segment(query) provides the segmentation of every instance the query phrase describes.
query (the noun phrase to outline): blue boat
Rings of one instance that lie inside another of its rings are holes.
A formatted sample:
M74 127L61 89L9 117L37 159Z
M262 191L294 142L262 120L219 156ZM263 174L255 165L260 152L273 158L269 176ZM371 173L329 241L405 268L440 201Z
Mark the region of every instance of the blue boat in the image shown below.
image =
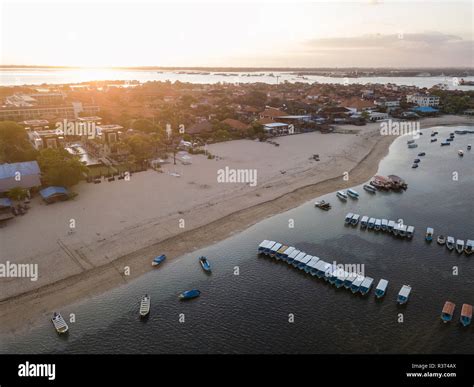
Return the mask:
M408 285L403 285L399 293L397 299L397 301L399 304L403 304L407 303L409 296L411 292L411 287Z
M179 296L180 300L186 300L195 298L199 297L201 293L199 290L195 289L191 290L189 290L182 292Z
M384 296L385 295L388 284L388 281L384 279L380 279L380 280L375 290L375 294L377 298L380 298Z
M441 145L442 146L449 146L450 144L450 142L444 141L446 142L442 142Z
M211 267L210 263L206 257L202 256L200 257L199 258L199 262L204 271L209 272L211 272Z
M152 266L157 266L161 264L162 262L166 260L166 255L163 254L163 255L158 256L154 258L152 262Z
M428 226L425 236L425 240L429 242L431 242L433 239L434 229L429 227Z

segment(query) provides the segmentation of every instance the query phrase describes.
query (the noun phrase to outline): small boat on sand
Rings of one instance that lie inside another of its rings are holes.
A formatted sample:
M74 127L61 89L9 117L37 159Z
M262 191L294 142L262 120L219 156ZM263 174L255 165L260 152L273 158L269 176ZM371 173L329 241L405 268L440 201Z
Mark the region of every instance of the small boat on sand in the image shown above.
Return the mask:
M347 195L344 191L337 191L336 196L343 201L347 201L348 196Z
M457 239L456 242L455 248L458 253L461 254L463 253L465 244L464 241L464 240Z
M400 304L404 304L407 302L412 289L409 285L403 285L399 293L397 298L397 302Z
M163 254L163 255L158 256L154 258L152 262L152 266L157 266L161 264L162 262L166 260L166 255Z
M455 304L449 301L446 301L442 310L441 318L444 323L448 322L452 320L455 308Z
M371 193L375 194L377 191L377 189L373 186L367 184L363 186L363 189L370 193Z
M375 294L377 298L380 298L384 296L385 295L388 284L388 281L384 279L380 279L378 284L375 290Z
M458 150L458 154L461 158L462 156L463 158L464 154L463 150Z
M201 256L200 258L199 256L199 262L201 266L204 271L210 273L211 271L211 267L210 263L206 257L205 256Z
M61 314L55 311L51 319L55 329L56 329L57 333L62 334L66 333L68 330L68 326Z
M442 235L439 235L437 238L437 243L441 245L444 245L446 242L446 237Z
M179 295L179 299L182 300L187 300L199 297L201 293L199 290L195 289L191 290L184 291Z
M150 310L150 305L151 301L150 297L146 294L146 295L142 297L140 304L139 314L142 318L147 316L149 314Z
M437 138L432 138L431 140L431 144L432 143L437 141Z
M418 163L414 163L413 165L412 163L412 168L415 169L419 167Z
M415 143L412 143L408 145L408 148L416 148L419 146Z
M455 241L453 237L449 236L448 236L446 240L446 246L449 250L453 250L455 247Z
M433 236L434 230L433 228L428 227L425 234L425 239L426 241L431 242L433 240Z
M424 156L427 154L424 152L420 152L418 155L419 157Z
M472 305L468 304L463 304L462 308L461 313L460 321L463 326L467 326L471 323L472 317L472 312L473 308Z

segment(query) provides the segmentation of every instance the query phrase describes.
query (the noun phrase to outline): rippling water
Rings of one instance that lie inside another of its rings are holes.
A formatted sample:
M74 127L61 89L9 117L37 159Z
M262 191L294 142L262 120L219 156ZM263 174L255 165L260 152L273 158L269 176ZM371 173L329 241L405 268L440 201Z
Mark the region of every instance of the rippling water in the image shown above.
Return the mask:
M118 81L116 80L131 81L136 80L142 83L149 81L175 81L206 84L212 84L220 82L235 83L249 83L260 82L274 84L278 82L329 83L342 84L346 82L363 84L376 83L382 84L391 83L398 85L404 85L430 88L441 83L446 85L449 89L468 90L473 90L474 86L465 86L457 85L455 78L443 76L423 77L377 77L339 78L311 75L301 78L289 72L258 72L253 76L247 76L248 72L233 72L226 76L221 73L199 74L180 74L176 72L168 71L161 72L146 70L93 69L86 69L16 68L5 68L0 70L0 86L27 85L76 83L104 80ZM463 77L467 81L474 81L474 77Z
M474 149L461 158L456 153L474 141L474 134L457 135L453 144L447 148L430 142L429 130L425 130L417 149L407 149L406 138L400 138L391 146L390 155L380 163L379 174L398 174L408 181L409 189L402 193L378 193L372 196L357 186L362 198L342 203L332 193L321 197L333 203L333 210L325 212L315 209L312 202L265 220L241 233L219 243L169 262L131 283L104 294L62 309L62 314L76 313L78 321L71 325L68 338L59 338L48 321L20 337L2 337L1 352L134 353L474 353L474 325L463 329L458 322L461 304L474 304L474 256L460 255L434 243L424 242L425 227L431 226L438 233L464 239L474 239ZM365 273L375 279L385 278L390 281L388 292L383 300L376 300L372 291L366 298L335 287L272 259L257 256L256 247L262 239L280 240L328 261L365 264ZM348 211L382 218L401 219L417 228L413 241L396 239L388 235L344 226L343 217ZM138 303L144 293L151 294L152 306L149 320L138 320ZM448 299L457 304L455 319L449 324L443 324L439 317L443 304ZM410 284L413 289L408 305L397 306L396 296L402 284ZM177 293L197 287L203 292L200 298L184 303L177 300ZM199 255L207 255L213 265L213 273L206 276L196 261ZM411 169L412 160L421 150L427 153L417 170ZM457 128L437 128L442 139ZM288 229L288 219L295 219L295 229ZM452 267L459 266L459 276L452 276ZM453 181L452 172L459 173L459 181ZM290 313L295 315L294 323L287 322ZM399 313L404 315L404 323L397 322ZM185 323L178 322L181 312L185 317ZM239 276L233 273L236 267L240 270Z

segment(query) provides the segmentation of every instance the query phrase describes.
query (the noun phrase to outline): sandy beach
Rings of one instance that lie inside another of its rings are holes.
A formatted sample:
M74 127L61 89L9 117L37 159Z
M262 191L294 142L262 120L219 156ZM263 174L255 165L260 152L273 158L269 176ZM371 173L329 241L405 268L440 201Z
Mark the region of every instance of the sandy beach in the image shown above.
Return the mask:
M377 171L379 162L388 152L390 144L398 137L379 135L380 123L375 123L360 127L345 125L338 126L335 133L323 134L317 132L277 138L278 147L269 143L241 140L210 145L207 149L218 158L210 161L204 155L192 156L192 165L166 164L162 174L151 170L133 175L129 181L103 182L99 184L81 183L72 189L79 194L74 200L48 205L35 196L28 214L12 219L0 229L0 262L37 263L39 268L38 282L25 278L0 278L2 292L0 298L0 333L14 333L17 329L31 328L38 319L47 318L53 311L71 303L127 283L152 269L151 261L154 256L164 253L172 259L219 241L245 229L263 219L295 207L318 196L365 182ZM257 183L254 187L245 183L217 182L218 170L226 168L257 170ZM445 125L474 124L474 118L462 116L444 116L421 120L422 128ZM72 219L76 226L71 234L69 226ZM312 160L313 154L319 154L320 161ZM126 267L130 267L130 276L123 272ZM343 173L348 173L349 181L343 179Z

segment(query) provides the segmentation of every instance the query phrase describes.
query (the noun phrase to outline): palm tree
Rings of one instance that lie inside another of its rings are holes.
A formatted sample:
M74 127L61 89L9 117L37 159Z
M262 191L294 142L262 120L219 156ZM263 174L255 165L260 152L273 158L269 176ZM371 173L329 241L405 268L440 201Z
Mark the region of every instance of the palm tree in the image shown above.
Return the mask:
M7 197L11 199L11 200L18 201L24 200L28 195L27 190L20 187L14 187L7 191Z

